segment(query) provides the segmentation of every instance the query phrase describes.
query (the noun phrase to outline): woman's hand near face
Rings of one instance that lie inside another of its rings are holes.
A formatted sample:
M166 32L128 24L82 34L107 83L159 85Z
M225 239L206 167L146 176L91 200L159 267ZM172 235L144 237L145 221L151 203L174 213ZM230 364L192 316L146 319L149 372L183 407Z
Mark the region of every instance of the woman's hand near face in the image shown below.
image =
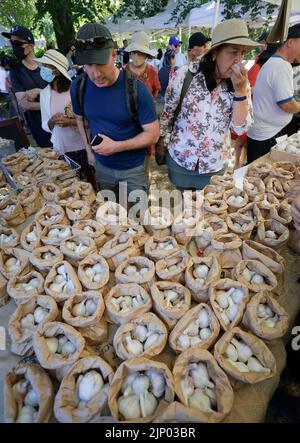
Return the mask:
M231 79L234 89L235 94L238 95L242 96L247 95L247 83L248 79L247 70L242 64L233 64L231 68L232 70Z

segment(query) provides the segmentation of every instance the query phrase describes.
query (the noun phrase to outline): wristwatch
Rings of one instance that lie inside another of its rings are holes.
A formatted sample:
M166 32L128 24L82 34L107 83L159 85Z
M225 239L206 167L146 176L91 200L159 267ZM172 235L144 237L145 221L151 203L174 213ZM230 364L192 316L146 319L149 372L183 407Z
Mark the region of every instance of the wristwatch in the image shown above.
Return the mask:
M234 96L233 99L233 101L239 101L237 102L243 101L247 99L247 96Z

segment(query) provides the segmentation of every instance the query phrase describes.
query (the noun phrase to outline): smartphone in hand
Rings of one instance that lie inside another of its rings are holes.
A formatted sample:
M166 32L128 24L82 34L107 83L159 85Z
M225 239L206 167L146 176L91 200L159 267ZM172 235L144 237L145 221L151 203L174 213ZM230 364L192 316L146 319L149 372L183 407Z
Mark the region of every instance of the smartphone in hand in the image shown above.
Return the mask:
M93 139L91 142L91 146L95 146L100 144L103 140L103 139L98 133Z

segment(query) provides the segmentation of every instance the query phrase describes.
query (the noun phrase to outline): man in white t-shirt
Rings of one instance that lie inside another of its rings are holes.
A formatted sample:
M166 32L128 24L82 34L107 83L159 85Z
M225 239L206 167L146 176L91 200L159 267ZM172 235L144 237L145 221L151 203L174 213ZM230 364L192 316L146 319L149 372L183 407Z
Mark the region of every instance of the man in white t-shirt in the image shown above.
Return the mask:
M282 129L291 122L293 114L300 112L300 103L296 101L294 97L293 78L293 71L291 63L300 55L300 23L289 28L287 40L282 44L276 52L262 67L258 75L253 94L253 103L254 123L248 132L248 161L249 163L269 152L270 148L276 144L275 138L281 135Z
M182 43L182 42L178 40L176 36L171 36L169 39L168 49L171 49L175 51L176 55L176 59L175 68L179 68L187 64L187 59L186 55L181 52L180 51ZM160 70L163 64L164 55L160 60L158 68Z

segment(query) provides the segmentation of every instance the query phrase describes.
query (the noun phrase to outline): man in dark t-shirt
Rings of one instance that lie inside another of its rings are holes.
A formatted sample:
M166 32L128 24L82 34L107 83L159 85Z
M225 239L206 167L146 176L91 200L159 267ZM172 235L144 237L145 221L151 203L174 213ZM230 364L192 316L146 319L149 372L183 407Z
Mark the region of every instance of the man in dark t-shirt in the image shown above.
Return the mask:
M47 81L43 80L40 74L40 69L38 65L34 60L35 56L34 51L34 37L30 30L21 26L15 26L8 32L2 32L3 36L10 39L13 51L19 61L16 67L10 72L10 77L12 85L12 89L15 94L18 104L25 112L26 121L37 144L41 147L48 147L52 146L50 139L51 135L42 129L41 117L39 100L40 90L47 86Z

